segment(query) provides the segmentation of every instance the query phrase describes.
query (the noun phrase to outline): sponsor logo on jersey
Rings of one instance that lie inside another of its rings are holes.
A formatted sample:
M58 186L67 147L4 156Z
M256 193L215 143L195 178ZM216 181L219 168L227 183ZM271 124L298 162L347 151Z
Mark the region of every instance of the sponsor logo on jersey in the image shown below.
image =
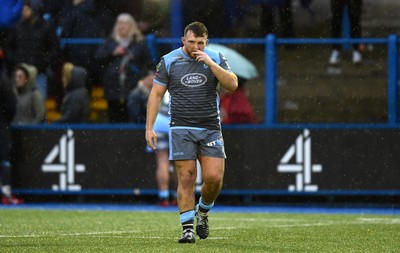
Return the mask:
M181 83L186 86L191 87L196 87L201 86L205 84L207 80L207 78L204 74L198 73L190 73L188 74L187 74L181 78Z

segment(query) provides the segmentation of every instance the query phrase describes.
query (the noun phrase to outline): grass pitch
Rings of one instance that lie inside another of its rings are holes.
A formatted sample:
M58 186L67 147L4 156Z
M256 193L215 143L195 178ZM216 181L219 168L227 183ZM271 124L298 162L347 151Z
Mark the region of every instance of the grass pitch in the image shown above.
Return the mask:
M181 231L178 213L172 212L97 211L57 210L21 210L5 209L0 211L0 252L7 252L158 252L309 252L400 252L400 216L374 215L312 214L242 213L232 213L218 212L210 213L210 237L204 240L197 239L195 244L177 244Z

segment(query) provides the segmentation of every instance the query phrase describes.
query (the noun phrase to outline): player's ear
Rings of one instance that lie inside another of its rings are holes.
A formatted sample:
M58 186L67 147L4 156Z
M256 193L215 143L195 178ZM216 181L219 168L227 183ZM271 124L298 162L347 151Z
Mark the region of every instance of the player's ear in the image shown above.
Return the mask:
M183 43L185 42L185 37L181 37L182 44Z

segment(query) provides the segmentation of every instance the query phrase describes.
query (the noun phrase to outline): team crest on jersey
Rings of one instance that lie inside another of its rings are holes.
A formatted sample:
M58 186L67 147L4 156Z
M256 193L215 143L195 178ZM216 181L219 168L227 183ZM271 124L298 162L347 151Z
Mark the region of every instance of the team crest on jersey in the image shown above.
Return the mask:
M203 74L199 73L191 73L187 74L181 78L181 83L186 86L191 87L196 87L204 85L207 81L207 77Z
M158 76L159 70L162 64L163 60L162 60L157 64L156 69L155 75Z

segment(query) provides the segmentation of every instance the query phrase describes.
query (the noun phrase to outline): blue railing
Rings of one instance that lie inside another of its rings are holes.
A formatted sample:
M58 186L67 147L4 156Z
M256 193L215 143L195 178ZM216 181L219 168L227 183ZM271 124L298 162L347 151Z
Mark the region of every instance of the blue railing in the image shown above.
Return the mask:
M269 128L274 127L280 127L287 124L279 123L277 119L278 111L277 80L277 75L278 71L277 66L277 45L286 45L290 44L294 45L327 44L350 44L354 43L371 44L386 44L388 49L388 95L387 102L388 108L387 123L368 123L308 124L289 124L297 128L308 127L326 127L327 124L331 127L349 128L356 127L400 127L399 121L398 110L399 101L398 94L398 85L399 55L398 48L399 40L397 35L391 34L386 38L340 38L336 39L328 38L277 38L274 34L270 34L263 38L214 38L210 39L210 43L227 44L252 44L265 45L265 61L266 65L265 72L265 101L264 106L265 118L264 122L257 127ZM161 44L181 45L181 38L158 38L151 34L146 36L154 63L158 61L157 46ZM68 44L97 44L102 43L105 39L77 38L70 38L66 39L61 39L61 48Z

